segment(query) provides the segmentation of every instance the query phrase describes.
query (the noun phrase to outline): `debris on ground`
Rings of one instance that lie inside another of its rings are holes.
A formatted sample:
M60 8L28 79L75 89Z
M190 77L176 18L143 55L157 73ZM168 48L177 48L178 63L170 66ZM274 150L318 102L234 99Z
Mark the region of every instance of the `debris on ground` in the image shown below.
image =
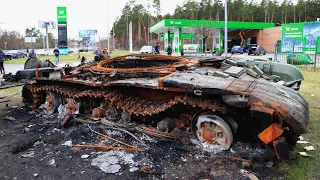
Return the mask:
M128 153L122 152L124 151L118 151L113 150L106 152L99 155L97 157L92 160L91 165L99 167L101 170L107 173L116 173L120 171L121 167L121 165L129 165L131 169L132 168L135 167L133 157L134 159L134 154Z
M304 140L303 136L299 135L301 136L298 137L300 141Z
M31 151L26 153L21 155L21 157L27 158L30 157L34 157L35 155L35 151Z
M257 176L250 172L246 170L242 169L240 171L243 175L247 176L250 180L259 180L257 177Z
M298 143L296 144L307 144L311 142L300 140L296 142Z
M298 153L302 156L303 156L307 157L312 156L310 155L305 152L300 152Z
M16 118L9 116L7 116L3 119L11 121L15 123L17 122Z
M304 147L305 150L310 151L315 150L314 146L308 146Z
M81 158L84 159L88 158L90 156L87 154L83 155L81 155Z
M72 147L72 142L73 141L69 140L67 141L61 145L65 146Z

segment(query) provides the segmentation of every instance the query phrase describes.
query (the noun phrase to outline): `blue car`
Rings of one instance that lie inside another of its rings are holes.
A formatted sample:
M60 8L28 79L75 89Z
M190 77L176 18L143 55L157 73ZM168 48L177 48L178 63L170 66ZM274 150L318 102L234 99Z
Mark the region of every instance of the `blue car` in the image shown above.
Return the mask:
M240 46L233 46L231 50L232 55L234 53L239 53L243 54L244 50L244 48Z

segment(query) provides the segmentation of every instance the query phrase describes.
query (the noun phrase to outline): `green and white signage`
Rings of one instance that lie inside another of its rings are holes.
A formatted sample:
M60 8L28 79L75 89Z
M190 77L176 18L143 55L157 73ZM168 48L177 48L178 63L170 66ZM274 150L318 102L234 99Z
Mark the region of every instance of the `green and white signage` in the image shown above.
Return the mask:
M282 27L283 38L292 38L297 40L301 39L302 41L303 36L304 24L302 23L296 23L294 24L283 24Z
M58 22L67 22L67 16L66 7L57 7L57 16Z

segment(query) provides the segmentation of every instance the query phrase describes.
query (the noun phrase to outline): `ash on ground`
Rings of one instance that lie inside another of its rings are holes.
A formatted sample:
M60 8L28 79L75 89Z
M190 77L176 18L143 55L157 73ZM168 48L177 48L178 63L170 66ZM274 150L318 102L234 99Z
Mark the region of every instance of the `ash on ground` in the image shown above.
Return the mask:
M268 149L262 148L257 148L253 145L248 143L235 142L230 150L215 154L203 151L201 147L189 133L181 132L178 138L173 140L161 139L135 131L130 132L139 139L137 140L127 133L113 129L106 128L98 124L72 123L66 128L59 128L59 113L48 116L44 115L41 110L36 110L31 113L21 108L13 108L6 115L17 119L17 122L2 120L0 128L1 141L0 152L0 161L5 162L0 168L0 179L105 179L207 179L249 179L247 175L243 173L243 168L252 173L260 179L271 179L283 176L277 172L277 162ZM117 145L114 140L107 139L103 139L91 130L102 133L123 142L144 150L143 152L133 151L110 150L105 152L94 149L84 148L78 151L72 150L72 145L78 144L95 145L100 142L104 145L113 146ZM229 157L237 157L251 160L253 163L248 164ZM269 164L273 164L272 168Z

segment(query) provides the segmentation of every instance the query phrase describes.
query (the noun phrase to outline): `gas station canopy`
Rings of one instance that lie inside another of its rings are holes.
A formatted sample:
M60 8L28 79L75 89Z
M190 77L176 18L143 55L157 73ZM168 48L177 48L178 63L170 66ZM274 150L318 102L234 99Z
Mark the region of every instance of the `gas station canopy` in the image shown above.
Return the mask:
M172 19L164 19L150 28L150 33L165 33L169 30L173 28L180 28L178 27L185 28L209 28L220 29L224 28L224 21L220 21L202 20L192 20ZM244 22L232 21L228 21L228 29L262 29L274 27L274 23L254 22Z
M212 38L216 40L212 42L220 42L213 45L212 49L219 50L223 48L223 33L221 30L226 26L224 21L200 20L194 20L172 19L164 19L150 28L149 31L151 33L161 33L164 40L164 46L165 50L171 43L174 52L180 52L183 47L182 43L182 39L193 39L194 37L195 29L199 29L206 28L213 32ZM274 27L274 23L254 22L248 22L228 21L227 24L228 31L237 30L243 31L246 30L259 30ZM206 48L205 37L201 37L202 41L202 47L197 50L201 51Z

